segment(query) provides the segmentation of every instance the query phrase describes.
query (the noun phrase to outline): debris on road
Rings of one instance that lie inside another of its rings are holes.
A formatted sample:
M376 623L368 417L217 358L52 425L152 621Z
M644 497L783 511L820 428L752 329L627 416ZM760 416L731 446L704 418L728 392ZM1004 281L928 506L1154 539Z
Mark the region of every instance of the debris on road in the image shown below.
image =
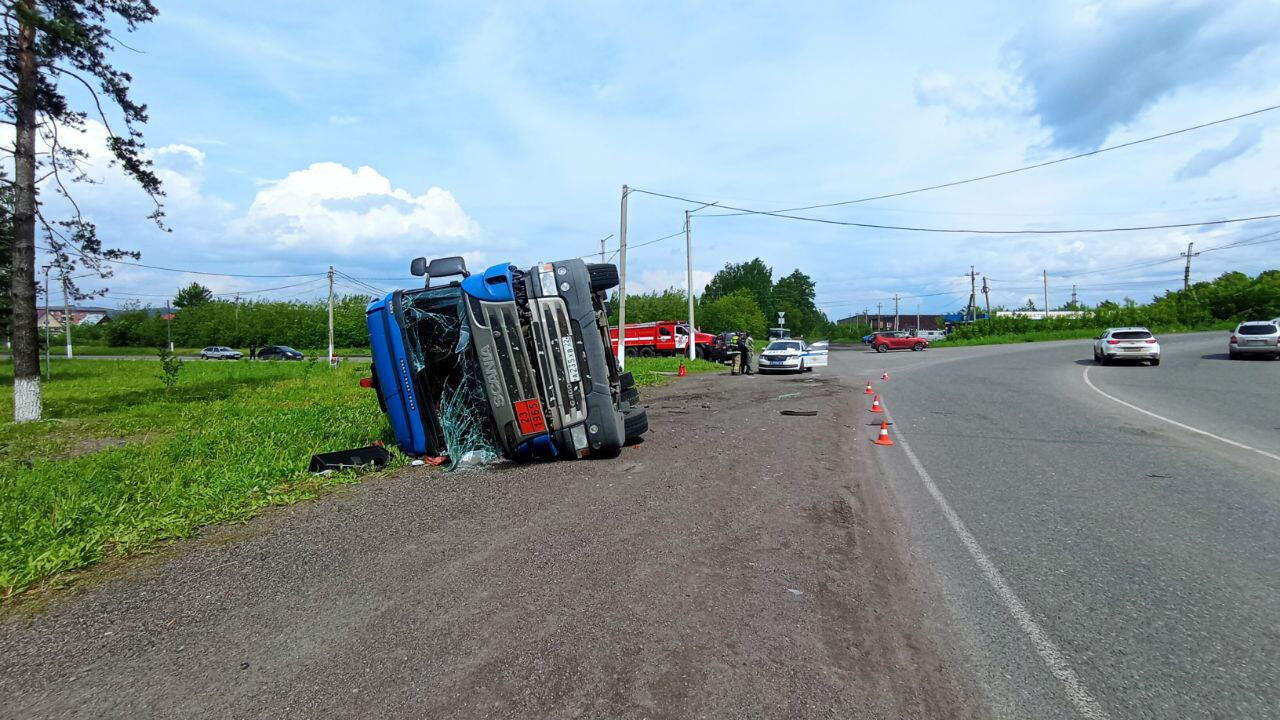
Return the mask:
M308 470L314 474L352 469L369 465L379 468L386 466L390 459L390 454L380 443L370 446L347 450L316 454L312 456Z
M779 414L786 416L815 416L818 414L816 410L782 410Z

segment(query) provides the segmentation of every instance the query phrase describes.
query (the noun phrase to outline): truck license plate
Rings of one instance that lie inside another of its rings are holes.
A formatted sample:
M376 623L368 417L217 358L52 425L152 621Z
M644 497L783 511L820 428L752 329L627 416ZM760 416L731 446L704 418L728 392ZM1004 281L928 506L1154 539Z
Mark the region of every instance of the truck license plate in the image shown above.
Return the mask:
M568 380L575 383L580 381L580 374L572 337L561 337L561 343Z

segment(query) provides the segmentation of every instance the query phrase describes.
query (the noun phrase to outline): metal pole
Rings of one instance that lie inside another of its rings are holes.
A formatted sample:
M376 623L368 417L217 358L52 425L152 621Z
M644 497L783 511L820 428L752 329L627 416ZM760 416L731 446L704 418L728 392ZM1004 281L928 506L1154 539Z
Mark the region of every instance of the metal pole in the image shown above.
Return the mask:
M1047 321L1049 318L1049 302L1047 278L1047 269L1043 271L1044 295L1044 317Z
M619 270L619 317L617 359L619 369L625 369L625 352L626 330L625 310L626 302L626 272L627 250L627 204L629 192L628 186L624 184L622 188L620 227Z
M328 353L330 366L333 367L335 358L334 347L334 271L333 266L329 266L328 273Z
M64 316L65 336L66 358L71 359L73 355L71 332L71 319L69 302L68 285L65 270L62 270L62 282L64 298Z
M694 304L694 294L691 240L691 225L690 210L685 210L685 216L687 271L687 283L689 318L689 337L688 356L690 360L696 359L696 338Z
M49 297L51 290L49 283L49 271L51 266L44 266L44 284L45 300L44 315L45 337L46 345L45 350L46 380L51 380L50 330L50 311L49 307L50 299Z

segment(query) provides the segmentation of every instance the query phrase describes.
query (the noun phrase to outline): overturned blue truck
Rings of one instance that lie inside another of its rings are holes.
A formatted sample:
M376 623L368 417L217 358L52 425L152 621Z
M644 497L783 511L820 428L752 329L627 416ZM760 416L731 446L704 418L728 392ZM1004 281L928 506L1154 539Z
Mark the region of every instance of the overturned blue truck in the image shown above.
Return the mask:
M545 263L523 270L507 264L492 266L479 275L470 275L461 256L431 260L419 257L412 262L411 273L425 278L423 288L396 290L368 305L367 319L372 351L372 383L401 450L411 456L447 456L453 464L469 454L518 460L610 456L648 431L648 421L630 373L621 372L610 350L606 292L619 284L615 265L592 264L576 259Z

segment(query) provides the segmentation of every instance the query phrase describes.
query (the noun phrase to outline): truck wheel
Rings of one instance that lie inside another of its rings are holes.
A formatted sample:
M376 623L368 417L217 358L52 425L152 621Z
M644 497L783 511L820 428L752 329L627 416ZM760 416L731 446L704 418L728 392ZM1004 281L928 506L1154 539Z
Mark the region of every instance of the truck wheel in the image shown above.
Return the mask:
M612 264L598 263L588 263L586 265L590 278L591 288L593 292L602 292L616 287L619 283L619 274L616 266Z
M629 442L637 439L649 429L646 410L638 407L634 407L624 414L624 421L625 439Z
M656 354L655 350L651 347L646 346L639 349L638 356L646 358L653 358Z
M889 346L886 344L880 344L875 348L878 353L884 353L889 350Z

